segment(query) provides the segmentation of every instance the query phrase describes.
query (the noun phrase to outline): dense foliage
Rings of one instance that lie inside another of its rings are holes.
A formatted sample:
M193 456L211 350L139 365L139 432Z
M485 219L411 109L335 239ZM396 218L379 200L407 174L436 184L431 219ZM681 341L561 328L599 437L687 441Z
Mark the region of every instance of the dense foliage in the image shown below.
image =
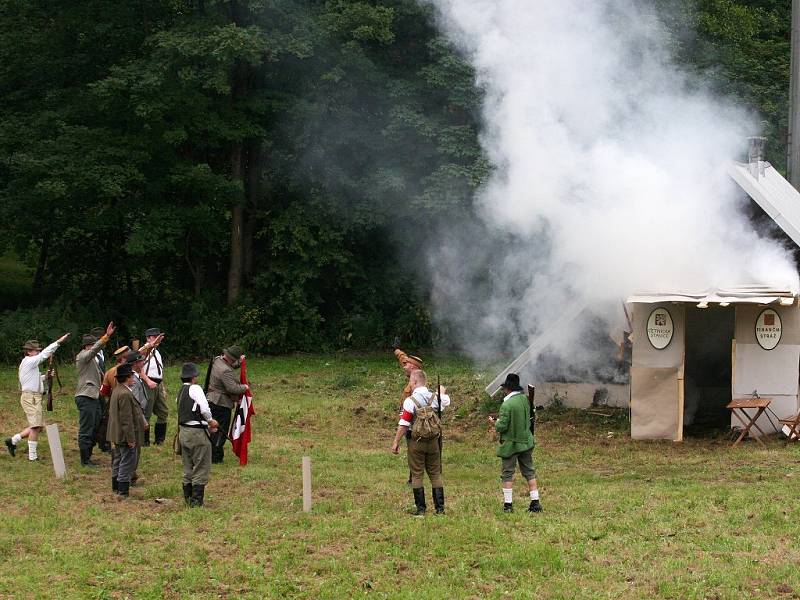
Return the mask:
M0 319L0 358L11 358L21 340L33 334L46 338L67 325L77 331L115 317L129 336L154 323L172 332L172 349L179 354L203 353L226 342L239 341L251 351L270 352L327 347L384 345L397 336L413 346L429 343L433 332L426 306L424 249L448 221L469 214L473 194L489 170L479 146L480 92L474 87L471 69L436 31L429 4L412 0L85 0L0 0L0 203L0 255L17 256L29 266L33 280L30 298L0 293L7 311ZM710 80L719 93L732 95L763 115L773 162L781 166L787 108L790 1L660 0L677 58Z

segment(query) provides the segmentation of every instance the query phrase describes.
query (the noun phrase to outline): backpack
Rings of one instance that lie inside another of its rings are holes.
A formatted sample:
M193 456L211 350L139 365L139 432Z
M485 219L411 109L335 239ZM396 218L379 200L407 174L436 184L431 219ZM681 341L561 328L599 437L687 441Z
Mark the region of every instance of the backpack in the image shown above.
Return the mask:
M415 418L411 428L411 435L415 441L437 439L441 434L441 423L436 411L431 405L421 405L417 399L412 396L410 397L416 408L415 413Z

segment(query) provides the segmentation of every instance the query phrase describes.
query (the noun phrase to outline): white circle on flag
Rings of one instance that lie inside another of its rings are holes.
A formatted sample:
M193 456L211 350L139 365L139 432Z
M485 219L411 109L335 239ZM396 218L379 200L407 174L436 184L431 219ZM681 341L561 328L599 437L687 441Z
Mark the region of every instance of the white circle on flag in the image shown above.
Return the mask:
M755 333L758 344L765 350L772 350L779 344L782 334L782 324L780 316L774 309L767 308L758 315L755 326Z
M674 334L674 326L672 318L668 310L662 306L653 310L650 315L647 322L647 336L652 346L657 350L661 350L667 347L670 343Z

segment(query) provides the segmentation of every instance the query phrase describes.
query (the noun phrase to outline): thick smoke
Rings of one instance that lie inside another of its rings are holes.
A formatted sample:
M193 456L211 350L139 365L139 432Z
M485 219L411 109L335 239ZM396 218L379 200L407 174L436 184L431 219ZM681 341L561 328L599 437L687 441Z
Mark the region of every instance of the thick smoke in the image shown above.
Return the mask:
M482 237L472 231L466 240L454 233L436 257L437 293L441 319L463 331L465 346L486 357L506 356L526 344L573 301L586 303L610 322L621 315L620 299L638 291L696 290L750 283L798 288L798 274L789 253L778 243L760 236L743 213L743 198L725 173L726 162L746 153L746 137L759 132L751 115L713 96L673 66L665 49L664 33L654 12L640 2L625 0L433 0L442 30L472 62L485 97L483 145L496 170L476 202L485 231ZM489 278L491 286L475 285Z

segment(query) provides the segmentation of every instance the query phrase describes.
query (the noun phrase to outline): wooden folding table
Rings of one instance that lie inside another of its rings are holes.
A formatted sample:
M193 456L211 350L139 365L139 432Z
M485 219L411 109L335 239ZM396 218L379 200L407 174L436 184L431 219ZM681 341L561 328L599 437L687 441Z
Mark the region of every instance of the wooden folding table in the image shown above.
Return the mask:
M756 422L759 417L763 414L771 402L771 398L754 397L756 398L750 398L734 400L726 405L745 427L732 445L733 448L738 445L750 431L751 427L755 427L764 437L766 434L761 429ZM759 437L754 436L754 439L765 448L767 447ZM757 409L754 414L748 413L746 409Z

